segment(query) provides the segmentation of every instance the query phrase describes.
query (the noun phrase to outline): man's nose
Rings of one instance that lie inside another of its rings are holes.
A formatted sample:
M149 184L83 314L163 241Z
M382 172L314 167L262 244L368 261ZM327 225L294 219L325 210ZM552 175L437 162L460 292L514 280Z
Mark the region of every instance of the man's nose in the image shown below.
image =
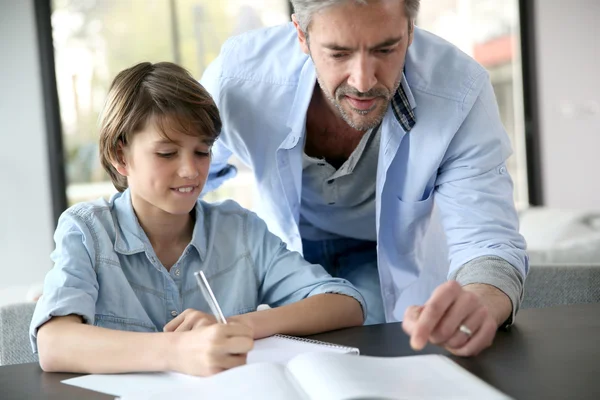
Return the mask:
M367 92L375 86L377 82L375 74L374 62L368 56L360 55L353 62L348 80L348 84L363 93Z

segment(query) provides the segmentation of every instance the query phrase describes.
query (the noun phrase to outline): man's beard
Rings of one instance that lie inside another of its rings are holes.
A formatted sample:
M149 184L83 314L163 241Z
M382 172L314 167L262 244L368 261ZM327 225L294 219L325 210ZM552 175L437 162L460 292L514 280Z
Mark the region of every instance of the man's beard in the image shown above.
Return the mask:
M389 104L400 85L402 80L402 75L401 73L391 92L384 88L373 88L366 92L360 92L355 88L345 83L337 87L335 91L335 97L331 95L320 78L317 72L317 80L320 87L325 96L330 103L335 106L343 120L352 128L361 131L367 131L374 128L380 124L386 113ZM347 95L351 95L356 98L382 98L386 101L381 105L377 105L375 110L364 110L352 109L356 113L365 116L372 112L378 112L371 118L364 121L354 121L342 106L341 101Z

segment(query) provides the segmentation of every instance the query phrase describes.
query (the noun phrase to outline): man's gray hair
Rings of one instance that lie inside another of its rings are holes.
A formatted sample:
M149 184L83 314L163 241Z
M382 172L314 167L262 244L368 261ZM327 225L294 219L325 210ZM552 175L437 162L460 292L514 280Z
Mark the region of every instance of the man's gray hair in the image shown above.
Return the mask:
M367 5L369 0L291 0L294 9L294 13L302 31L306 33L314 15L318 12L329 7L334 6L349 1L353 1L358 4ZM420 0L404 0L405 11L412 26L414 23L420 8Z

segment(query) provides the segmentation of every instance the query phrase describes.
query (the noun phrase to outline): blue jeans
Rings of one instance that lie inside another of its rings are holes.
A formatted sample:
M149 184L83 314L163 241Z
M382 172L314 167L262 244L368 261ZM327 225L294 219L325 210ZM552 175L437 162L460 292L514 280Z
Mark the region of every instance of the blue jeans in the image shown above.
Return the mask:
M314 241L302 240L304 257L310 263L322 265L330 275L348 280L358 289L365 299L367 306L367 314L365 325L381 323L385 323L385 317L378 273L376 242L345 238Z

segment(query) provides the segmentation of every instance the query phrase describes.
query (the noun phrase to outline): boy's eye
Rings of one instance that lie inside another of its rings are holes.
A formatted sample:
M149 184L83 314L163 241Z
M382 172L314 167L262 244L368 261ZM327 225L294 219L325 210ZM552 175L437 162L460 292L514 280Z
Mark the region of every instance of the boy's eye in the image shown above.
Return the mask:
M210 156L210 152L206 152L196 151L196 155L202 157L206 157Z
M162 158L170 158L172 157L177 153L173 152L165 153L157 152L156 155Z

